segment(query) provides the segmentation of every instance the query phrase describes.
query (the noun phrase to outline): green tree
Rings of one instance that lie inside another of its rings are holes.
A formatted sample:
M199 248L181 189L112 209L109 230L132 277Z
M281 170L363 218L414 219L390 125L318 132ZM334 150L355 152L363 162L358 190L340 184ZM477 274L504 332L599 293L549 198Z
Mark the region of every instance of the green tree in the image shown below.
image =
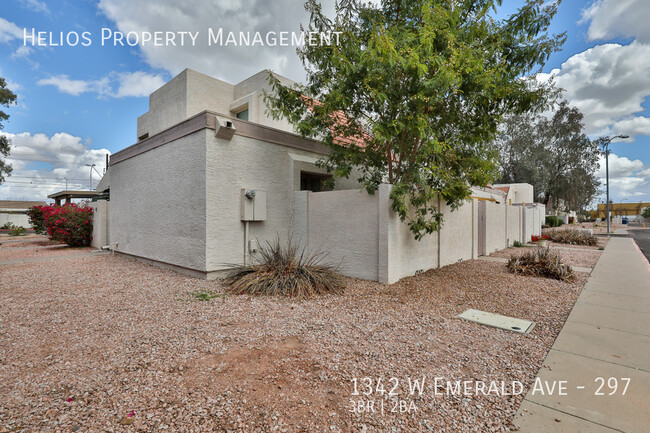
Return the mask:
M5 181L4 174L10 175L12 168L10 165L6 164L3 157L7 157L9 155L10 147L10 142L6 136L0 134L0 185ZM16 96L13 92L6 87L6 82L4 78L0 77L0 105L7 107L15 102ZM0 109L0 130L1 132L4 126L2 122L8 119L10 116Z
M503 124L497 142L500 152L501 182L506 183L526 182L534 186L537 201L556 208L561 207L565 210L580 210L586 208L599 192L599 181L596 175L600 151L598 140L591 141L583 132L582 113L576 108L569 105L566 101L562 101L550 119L539 115L529 114L511 116Z
M455 209L469 196L471 185L485 185L496 178L496 155L492 143L502 116L506 113L541 109L548 102L549 88L521 79L561 46L565 36L549 36L547 29L558 3L529 0L517 13L500 21L493 17L502 0L384 0L377 6L354 0L340 0L336 6L336 17L332 20L324 16L317 0L309 0L304 7L311 14L307 31L340 32L338 45L306 44L297 51L307 72L307 85L290 88L271 76L274 92L266 98L273 116L287 118L301 135L321 139L332 150L320 164L340 178L357 174L364 188L372 194L382 182L392 183L392 207L418 238L437 229L442 222L438 197Z

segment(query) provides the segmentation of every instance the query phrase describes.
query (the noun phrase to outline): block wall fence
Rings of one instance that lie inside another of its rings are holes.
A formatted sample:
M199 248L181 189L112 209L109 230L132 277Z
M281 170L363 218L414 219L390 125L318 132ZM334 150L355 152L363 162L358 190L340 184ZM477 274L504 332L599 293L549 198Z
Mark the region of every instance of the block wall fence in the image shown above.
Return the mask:
M326 262L339 265L340 274L391 284L402 278L422 271L476 258L507 247L515 241L525 242L530 240L531 235L540 234L545 208L540 205L508 205L485 200L479 207L480 199L472 198L454 212L442 202L440 207L444 216L444 223L440 230L424 237L421 241L415 240L406 223L401 222L390 206L391 185L381 185L378 191L373 195L355 190L320 192L296 191L295 196L293 218L293 239L306 246L309 251L327 252ZM486 213L481 219L480 211Z

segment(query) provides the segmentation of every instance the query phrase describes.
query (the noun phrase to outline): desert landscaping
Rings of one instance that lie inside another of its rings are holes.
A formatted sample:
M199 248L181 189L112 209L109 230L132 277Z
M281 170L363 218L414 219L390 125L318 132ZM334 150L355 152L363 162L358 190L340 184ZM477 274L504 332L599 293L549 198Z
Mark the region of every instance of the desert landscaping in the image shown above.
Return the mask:
M503 262L472 260L425 272L390 285L345 277L345 293L299 301L283 298L225 294L220 282L192 278L126 258L82 248L52 247L44 236L2 238L0 248L0 308L3 319L0 331L0 391L5 397L0 408L0 431L56 432L89 431L177 432L240 431L244 432L385 431L441 432L516 430L515 413L578 296L589 274L577 272L574 283L509 274ZM452 381L521 382L526 389L520 395L449 395L434 387L434 377ZM528 336L464 321L454 317L469 308L535 321L536 327ZM560 251L572 265L590 266L601 250L563 246ZM425 377L424 391L411 393L407 382ZM367 395L354 388L368 382L372 380L373 391ZM386 395L395 383L394 396Z

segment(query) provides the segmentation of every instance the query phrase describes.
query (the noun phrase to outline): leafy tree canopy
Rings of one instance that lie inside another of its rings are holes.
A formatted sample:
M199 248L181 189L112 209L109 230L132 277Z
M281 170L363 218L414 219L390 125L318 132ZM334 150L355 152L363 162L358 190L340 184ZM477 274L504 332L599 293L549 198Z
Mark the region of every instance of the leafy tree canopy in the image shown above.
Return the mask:
M599 192L600 182L596 176L600 151L598 140L591 141L583 132L582 114L577 108L569 106L566 101L562 101L551 118L529 114L511 116L504 122L497 143L500 150L501 183L514 183L523 182L533 184L536 195L536 200L557 209L578 211L587 207Z
M10 147L10 142L5 135L0 135L0 184L4 183L4 174L10 175L12 168L10 165L6 164L3 157L7 157L9 155ZM7 107L15 102L16 96L13 92L6 87L6 82L4 78L0 77L0 106L4 106ZM10 116L0 109L0 132L4 126L2 122L7 120Z
M548 36L548 26L557 8L557 3L530 0L513 15L501 20L492 18L502 0L382 0L380 5L365 4L357 0L340 0L336 6L336 17L332 20L323 15L320 3L310 0L304 5L311 16L307 31L340 32L338 45L305 45L297 51L307 72L307 85L290 88L271 77L275 93L266 97L273 115L287 118L301 135L321 139L332 151L320 164L339 177L357 175L364 188L372 194L382 182L392 183L392 207L418 238L437 229L442 222L438 197L455 209L470 195L470 185L484 186L496 178L496 154L492 144L503 115L542 109L549 101L550 88L521 78L543 63L563 44L564 36Z

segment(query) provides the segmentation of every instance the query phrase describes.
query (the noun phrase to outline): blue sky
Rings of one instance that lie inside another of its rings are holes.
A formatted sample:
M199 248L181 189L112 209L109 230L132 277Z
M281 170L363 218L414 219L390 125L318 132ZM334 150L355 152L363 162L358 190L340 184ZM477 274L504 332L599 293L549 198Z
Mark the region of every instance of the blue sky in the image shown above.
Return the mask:
M203 41L209 27L226 31L299 31L299 23L308 21L300 0L266 1L200 0L181 4L176 0L3 0L0 12L0 73L18 96L18 104L6 110L11 116L4 129L14 143L10 157L15 172L0 188L0 199L41 199L48 194L64 188L67 177L69 188L87 189L89 185L89 164L95 163L102 173L105 153L115 152L136 142L136 118L148 110L148 94L186 67L235 83L262 69L268 68L299 81L304 74L292 47L209 47ZM610 167L613 201L650 201L650 88L650 30L646 22L650 14L650 0L613 0L591 1L563 0L551 29L553 33L567 32L567 41L561 51L553 55L542 70L544 79L554 75L557 84L566 90L565 97L585 114L586 132L592 136L626 134L633 137L624 143L613 143ZM155 47L151 45L113 46L110 40L101 46L102 28L112 32L173 31L201 31L197 46ZM52 33L56 41L61 31L72 38L89 31L90 46L24 46L24 29L32 30ZM505 0L502 15L513 11L524 2ZM93 185L99 176L93 172Z

